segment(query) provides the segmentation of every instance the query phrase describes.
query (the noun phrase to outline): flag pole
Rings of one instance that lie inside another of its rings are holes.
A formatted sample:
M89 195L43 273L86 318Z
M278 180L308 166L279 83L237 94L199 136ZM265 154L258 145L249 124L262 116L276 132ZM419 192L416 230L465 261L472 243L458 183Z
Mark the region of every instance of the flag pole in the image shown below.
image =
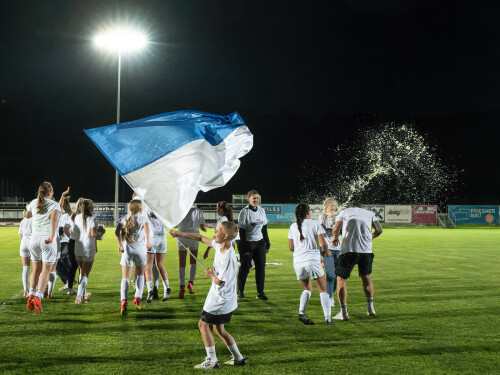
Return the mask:
M203 268L206 272L207 269L201 261L190 251L188 247L186 247L180 240L178 241L189 253Z

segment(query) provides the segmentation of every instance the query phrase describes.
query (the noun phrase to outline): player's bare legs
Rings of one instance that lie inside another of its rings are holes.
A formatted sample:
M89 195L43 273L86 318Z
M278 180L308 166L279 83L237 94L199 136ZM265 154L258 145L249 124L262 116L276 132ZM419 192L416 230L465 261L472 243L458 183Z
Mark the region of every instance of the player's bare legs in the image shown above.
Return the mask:
M346 279L344 279L339 276L337 276L337 293L339 302L341 307L341 311L334 317L334 319L349 320L346 303L347 297Z
M374 294L373 287L373 283L370 277L370 275L364 275L360 277L362 278L364 292L367 298L367 314L371 316L375 315L375 311L373 305L373 298Z

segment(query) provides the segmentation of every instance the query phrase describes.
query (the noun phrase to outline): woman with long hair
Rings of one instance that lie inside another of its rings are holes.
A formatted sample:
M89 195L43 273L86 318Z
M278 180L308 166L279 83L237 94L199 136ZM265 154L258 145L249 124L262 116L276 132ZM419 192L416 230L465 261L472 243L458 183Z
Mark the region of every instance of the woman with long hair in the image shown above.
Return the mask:
M22 273L22 277L24 293L24 297L28 299L29 285L30 255L29 247L31 234L32 230L32 217L28 218L26 217L27 211L26 208L23 212L23 218L20 224L18 233L20 237L21 242L20 247L20 253L22 264L23 269Z
M318 238L326 257L331 255L324 237L325 232L321 225L317 221L311 220L312 213L310 207L306 204L299 204L295 208L296 222L291 225L288 236L289 242L289 248L293 253L293 263L297 278L303 287L303 291L300 300L299 313L298 317L301 322L308 325L314 324L312 320L307 317L306 312L307 307L312 291L310 279L315 280L320 296L321 304L323 309L326 325L333 325L331 318L331 309L329 296L326 292L326 283L323 269L321 265L321 260L320 251L318 248Z
M68 254L70 261L70 266L68 278L68 286L67 295L76 295L77 291L73 289L75 278L76 272L79 267L78 263L75 256L75 242L80 236L79 228L75 227L75 219L77 214L81 211L81 207L86 198L80 197L76 203L76 210L71 214L69 224L70 228L70 234L68 244Z
M215 226L216 229L220 223L228 221L234 222L233 213L233 209L229 203L225 201L219 201L216 206L216 211L219 216L219 218ZM211 247L210 245L206 250L203 256L204 260L208 258ZM232 242L232 246L236 249L235 242L239 240L239 233Z
M74 225L80 235L75 241L75 257L78 263L80 270L80 280L77 295L75 299L75 304L81 304L83 300L87 300L90 294L85 294L89 275L91 271L97 250L96 237L103 235L105 233L105 229L98 226L97 219L93 214L94 205L92 200L86 198L81 205L80 211L75 218Z
M58 228L58 224L60 212L60 207L58 203L53 200L53 188L50 182L44 182L39 186L37 197L28 205L26 218L33 217L32 226L32 231L30 241L30 252L33 268L30 278L30 287L27 306L29 310L42 312L42 300L44 296L44 292L47 286L51 269L56 260L57 252L56 232Z
M129 285L133 267L135 262L136 282L136 286L134 303L139 311L142 307L141 302L144 286L144 279L145 267L147 263L147 252L151 247L149 236L149 224L147 218L143 213L142 200L134 199L128 203L129 213L121 218L115 232L120 252L122 253L121 261L122 271L121 294L121 315L127 315L127 302Z

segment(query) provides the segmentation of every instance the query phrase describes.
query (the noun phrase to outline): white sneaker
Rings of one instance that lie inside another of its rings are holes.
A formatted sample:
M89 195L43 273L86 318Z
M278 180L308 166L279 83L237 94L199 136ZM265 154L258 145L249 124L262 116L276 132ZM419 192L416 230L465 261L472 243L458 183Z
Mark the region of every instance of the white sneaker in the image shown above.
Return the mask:
M249 366L249 365L246 358L243 358L239 360L237 360L233 357L231 360L224 362L224 364L234 366Z
M336 299L332 298L330 299L331 307L334 307L335 305L335 300Z
M85 301L89 299L92 295L92 293L90 292L85 292L83 296L83 300L85 300Z
M210 358L211 357L207 357L206 356L205 361L198 365L194 366L195 369L199 369L210 370L216 368L221 368L219 361L212 362Z
M367 315L370 316L375 316L376 314L375 310L372 308L371 310L368 306L367 311Z
M77 291L72 288L68 288L67 293L67 295L76 295L77 293Z
M64 286L58 289L60 291L67 290L68 288L68 284L67 282Z
M332 319L338 320L342 320L347 321L349 320L349 317L347 313L346 316L343 316L342 311L338 311L340 312L336 314Z

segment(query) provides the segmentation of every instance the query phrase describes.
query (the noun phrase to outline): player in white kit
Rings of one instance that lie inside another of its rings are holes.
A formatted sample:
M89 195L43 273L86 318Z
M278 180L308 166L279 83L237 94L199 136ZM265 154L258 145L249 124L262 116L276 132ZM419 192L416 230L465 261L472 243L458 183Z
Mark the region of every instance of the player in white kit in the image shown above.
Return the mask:
M42 302L52 266L56 262L57 251L56 234L60 212L60 207L58 203L53 200L53 189L50 182L43 182L38 189L38 197L29 204L27 210L27 218L33 217L32 224L32 232L30 240L30 252L33 268L30 278L30 287L28 301L27 305L29 310L42 312Z
M199 325L207 355L205 361L193 368L208 370L221 367L216 355L214 339L210 329L211 323L215 332L222 340L232 354L232 358L224 364L235 366L248 366L247 360L241 354L231 334L225 330L224 324L229 322L233 312L237 307L236 281L238 268L235 251L231 244L238 232L237 226L233 222L227 221L219 224L215 231L213 240L196 233L184 233L171 230L170 232L173 237L187 238L203 242L215 249L215 254L213 268L205 271L208 278L213 280L203 308Z
M164 265L164 258L167 251L166 228L162 221L155 216L153 212L149 212L148 216L150 236L149 235L151 247L147 252L146 281L148 292L147 302L150 303L154 297L153 282L153 266L155 261L159 272L163 280L164 296L162 301L166 301L170 298L171 292L168 279L168 274Z
M32 218L26 218L27 209L23 210L23 218L20 224L18 233L21 241L20 246L20 253L22 264L23 269L22 274L22 278L24 293L24 297L28 299L29 287L29 281L30 259L30 255L29 246L32 229Z
M147 262L147 252L151 247L149 240L149 225L147 217L143 213L142 200L134 199L128 203L129 213L121 218L115 232L119 247L119 251L123 253L121 259L122 271L121 294L121 315L127 315L127 299L132 269L135 263L136 281L136 286L134 303L139 311L142 307L141 302L144 286L144 275Z
M234 222L233 214L233 210L231 206L225 201L219 201L216 206L216 211L219 216L219 218L216 224L215 228L217 228L220 223L227 221ZM203 256L204 260L208 258L211 247L212 246L208 246ZM232 246L236 251L236 243L239 239L239 232L236 238L232 242ZM239 254L236 254L237 259L239 259Z
M184 248L187 247L196 257L198 252L199 242L188 238L178 239L177 242L179 253L179 286L180 284L179 298L184 298L185 290L185 273L187 250ZM193 205L183 220L179 224L177 229L181 232L199 234L199 227L202 231L206 232L204 215L202 210L194 206ZM197 267L195 259L190 255L190 263L188 284L187 287L190 294L194 294L194 281Z
M105 229L98 226L97 219L93 214L94 205L92 200L86 199L82 203L80 211L75 218L74 225L77 230L79 237L75 239L75 257L80 268L80 280L77 295L75 299L75 304L81 304L83 300L87 300L90 295L85 293L89 275L91 271L97 250L96 237L101 236L105 233Z
M289 248L293 253L293 263L297 278L300 282L304 289L300 298L299 314L298 316L299 320L308 325L314 324L312 320L307 317L306 312L307 307L312 291L312 286L310 282L310 278L315 280L320 296L321 303L325 318L325 325L333 325L331 318L331 309L330 300L326 288L326 283L323 269L321 265L321 259L318 242L318 238L326 257L331 255L324 237L325 232L321 225L317 221L311 220L312 213L310 207L306 204L298 204L295 210L297 221L291 225L288 236L289 240Z

